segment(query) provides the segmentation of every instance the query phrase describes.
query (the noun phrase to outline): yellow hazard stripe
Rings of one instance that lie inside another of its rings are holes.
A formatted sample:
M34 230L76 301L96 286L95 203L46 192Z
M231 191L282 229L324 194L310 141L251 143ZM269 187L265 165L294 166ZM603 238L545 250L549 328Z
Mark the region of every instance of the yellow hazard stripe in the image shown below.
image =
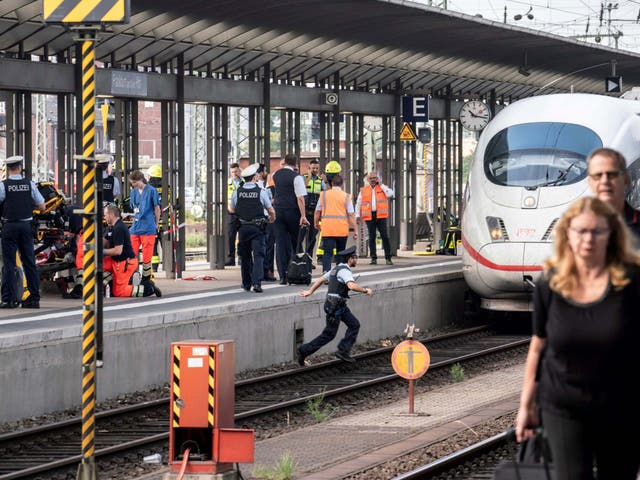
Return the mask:
M53 13L56 9L57 10L64 1L65 0L44 0L43 7L43 17L45 20L49 18Z
M95 7L99 4L101 0L82 0L63 18L62 22L82 22Z
M173 353L173 396L172 413L173 411L172 419L172 423L173 427L180 427L180 408L178 405L177 400L181 397L180 388L180 358L181 352L179 346L174 346Z
M125 6L123 1L118 1L102 18L102 22L113 22L124 21L125 17Z
M209 427L214 427L214 413L215 405L214 394L215 366L215 347L210 346L209 353L209 364L208 387L208 423Z

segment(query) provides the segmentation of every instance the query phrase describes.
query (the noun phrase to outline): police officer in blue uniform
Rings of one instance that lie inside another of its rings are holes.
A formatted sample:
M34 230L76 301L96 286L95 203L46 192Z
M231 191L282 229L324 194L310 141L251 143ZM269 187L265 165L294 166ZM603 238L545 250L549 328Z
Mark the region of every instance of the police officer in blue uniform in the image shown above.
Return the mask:
M0 183L0 204L2 204L2 236L1 241L3 262L1 296L0 309L15 308L19 305L16 296L16 253L19 252L30 295L22 304L22 308L39 308L39 276L35 263L34 244L31 225L33 211L34 207L44 213L45 208L45 201L35 183L22 177L22 164L24 160L22 156L12 156L5 160L7 179Z
M324 306L326 317L326 326L320 335L309 342L298 347L297 354L297 361L300 366L305 366L305 358L312 354L335 338L341 321L348 327L344 337L338 345L338 350L335 355L341 360L351 363L355 362L350 353L359 333L360 323L347 306L348 292L353 291L363 293L371 297L374 293L372 289L362 287L355 282L351 269L356 266L358 257L355 245L337 253L340 260L338 265L315 281L309 290L301 290L299 295L305 297L309 296L323 284L328 282L328 291Z
M112 164L110 159L108 163L104 167L102 173L103 201L108 203L113 204L120 198L120 182L112 174Z
M255 182L261 164L254 163L243 170L241 174L244 181L233 193L228 207L229 213L235 215L239 224L238 237L238 254L241 260L241 268L242 286L245 291L249 291L253 288L254 292L259 293L263 291L261 285L264 274L265 242L267 223L273 223L275 219L275 212L272 206L267 190L261 187Z

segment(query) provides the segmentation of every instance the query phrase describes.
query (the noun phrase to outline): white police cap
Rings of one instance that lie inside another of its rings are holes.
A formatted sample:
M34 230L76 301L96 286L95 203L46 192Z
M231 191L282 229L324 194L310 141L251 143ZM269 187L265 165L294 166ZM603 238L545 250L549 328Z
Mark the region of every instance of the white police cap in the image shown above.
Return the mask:
M254 163L243 169L241 173L241 177L245 178L249 178L252 177L257 174L258 171L260 167L260 163Z
M24 157L22 156L10 156L12 157L8 157L5 161L5 165L12 165L16 164L21 163L24 161Z

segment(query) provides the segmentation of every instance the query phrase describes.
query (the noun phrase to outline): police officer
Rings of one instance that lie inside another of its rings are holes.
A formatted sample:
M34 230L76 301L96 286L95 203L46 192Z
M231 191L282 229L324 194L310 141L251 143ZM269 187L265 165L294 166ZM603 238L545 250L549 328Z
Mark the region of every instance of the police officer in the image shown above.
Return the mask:
M228 215L228 240L229 244L228 249L228 257L225 266L235 266L236 246L236 240L238 233L238 223L234 215ZM229 168L230 177L228 180L228 186L227 190L228 202L230 203L232 196L241 184L240 168L238 163L232 163Z
M305 211L306 217L310 224L307 234L306 247L306 252L312 259L318 231L314 225L314 213L321 193L324 189L324 183L320 175L320 168L318 159L312 159L309 164L309 171L304 177L307 193L305 197Z
M337 252L341 262L329 272L318 278L309 289L300 291L299 296L308 297L324 283L328 282L328 291L324 306L326 317L326 326L321 334L308 343L299 346L297 352L297 361L300 366L305 366L305 358L312 354L334 339L341 320L348 327L344 337L340 342L335 356L342 360L351 363L356 361L350 356L350 351L356 340L360 327L360 323L347 306L348 292L353 291L363 293L371 297L374 293L372 289L362 287L356 283L351 270L357 263L357 257L356 246Z
M7 179L0 183L0 202L3 206L2 213L2 237L1 241L3 264L0 308L15 308L19 305L16 296L16 252L19 252L30 296L21 303L23 308L39 308L39 276L35 263L34 245L31 226L32 216L34 207L43 213L45 209L45 201L34 182L26 179L22 176L23 156L13 156L6 159Z
M103 201L107 203L115 203L120 197L120 182L112 174L112 163L113 162L109 161L103 170L102 175L103 197Z
M274 275L274 264L275 236L274 223L268 223L266 230L266 249L264 265L264 276L263 281L273 282L277 280ZM259 164L257 182L256 182L259 186L267 191L270 200L273 201L273 197L275 188L272 181L269 183L270 176L266 169L264 164Z
M255 294L263 291L261 285L264 273L265 242L267 222L273 223L275 219L275 212L271 204L267 190L259 186L256 181L260 164L254 163L243 170L241 175L244 181L234 192L228 207L229 213L236 216L239 224L238 239L238 253L240 257L241 267L242 286L245 291L250 291L252 287ZM268 217L265 216L265 209L268 213Z

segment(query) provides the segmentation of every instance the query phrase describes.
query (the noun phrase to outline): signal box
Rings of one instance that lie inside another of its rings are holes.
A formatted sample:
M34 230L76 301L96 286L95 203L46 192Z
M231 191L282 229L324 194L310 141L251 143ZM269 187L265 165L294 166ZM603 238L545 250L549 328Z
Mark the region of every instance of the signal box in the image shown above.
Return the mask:
M195 340L171 343L171 386L169 464L171 472L180 471L186 466L184 473L203 474L215 474L233 471L233 463L252 463L254 459L254 430L234 429L235 388L234 341L210 341Z

